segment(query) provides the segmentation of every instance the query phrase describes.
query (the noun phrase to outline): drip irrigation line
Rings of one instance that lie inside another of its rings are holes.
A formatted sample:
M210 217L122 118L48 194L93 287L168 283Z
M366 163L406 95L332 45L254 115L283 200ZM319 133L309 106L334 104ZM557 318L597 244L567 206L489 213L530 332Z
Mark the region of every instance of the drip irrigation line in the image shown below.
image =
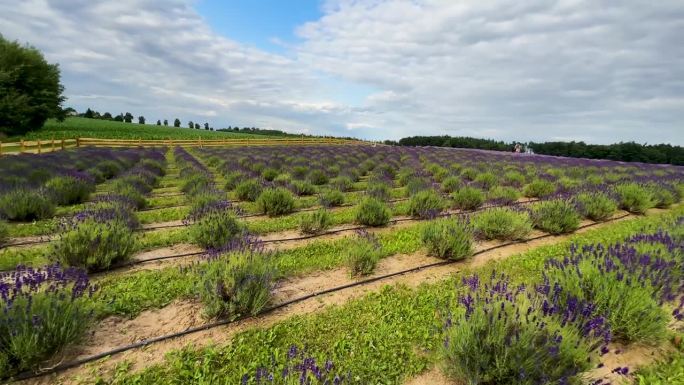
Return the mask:
M191 328L178 332L151 338L94 355L59 365L41 372L24 372L11 379L17 381L40 377L59 372L131 350L148 346L152 344L169 340L249 319L258 317L309 299L355 287L365 285L397 276L408 274L431 268L449 265L462 262L464 260L444 260L392 273L366 279L327 289L312 293L277 304L265 309L254 316L242 316L232 320L226 319ZM557 236L553 234L545 234L519 241L513 241L490 247L473 253L470 258L498 249L518 244L522 244L541 239ZM615 221L632 215L628 213L621 216L612 218L603 222L595 222L578 227L577 230Z

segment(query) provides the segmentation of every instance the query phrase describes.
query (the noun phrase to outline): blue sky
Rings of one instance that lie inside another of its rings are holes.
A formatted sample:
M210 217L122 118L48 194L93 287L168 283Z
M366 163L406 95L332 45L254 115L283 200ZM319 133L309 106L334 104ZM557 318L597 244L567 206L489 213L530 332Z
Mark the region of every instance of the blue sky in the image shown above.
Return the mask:
M206 0L199 0L196 5L196 9L215 31L235 40L269 51L282 53L286 51L277 41L281 41L287 44L293 44L299 40L295 33L296 27L306 22L318 20L322 16L319 0L230 0L226 1Z
M470 136L510 141L579 140L594 143L636 142L684 144L684 45L680 43L684 22L682 0L599 2L592 0L274 0L127 0L105 1L69 0L0 1L0 34L33 45L42 51L49 62L60 63L67 105L84 112L86 108L117 113L128 111L153 123L158 119L207 122L216 128L237 125L323 135L353 136L368 139L395 139L415 135Z

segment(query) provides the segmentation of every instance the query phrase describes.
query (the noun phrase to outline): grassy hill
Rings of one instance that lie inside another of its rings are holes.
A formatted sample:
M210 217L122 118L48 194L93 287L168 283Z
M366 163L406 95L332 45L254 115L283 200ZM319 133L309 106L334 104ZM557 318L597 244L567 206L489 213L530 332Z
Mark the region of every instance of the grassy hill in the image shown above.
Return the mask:
M254 134L208 131L203 129L199 130L180 127L179 128L153 125L149 124L142 125L134 123L130 123L74 117L70 117L61 123L54 120L48 120L42 129L29 133L22 137L12 137L5 141L16 141L23 138L27 140L44 139L66 139L82 137L95 138L126 139L141 139L145 140L164 139L213 139L236 138L263 138L269 136Z

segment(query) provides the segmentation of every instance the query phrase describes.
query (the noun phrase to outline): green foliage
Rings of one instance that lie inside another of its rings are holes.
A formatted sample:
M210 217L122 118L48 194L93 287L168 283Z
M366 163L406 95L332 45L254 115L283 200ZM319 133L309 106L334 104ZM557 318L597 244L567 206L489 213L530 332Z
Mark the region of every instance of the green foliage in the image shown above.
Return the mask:
M353 185L352 179L346 176L339 176L330 180L330 185L334 188L344 192L348 191L352 191Z
M489 240L493 239L506 240L518 240L525 239L532 230L532 223L529 214L523 211L517 211L507 208L494 208L483 211L472 218L471 223L477 236Z
M324 209L320 209L311 213L303 215L300 219L299 227L301 232L305 234L314 234L322 232L326 230L331 227L332 223L332 218L327 210Z
M263 191L259 196L256 202L259 211L266 214L271 217L288 214L294 211L295 205L294 199L290 191L284 188L279 187L277 188L270 188Z
M279 173L276 169L270 168L265 168L261 173L261 177L267 181L273 181L279 174Z
M205 248L219 248L226 245L244 232L244 227L232 213L226 210L220 211L212 211L202 217L194 223L190 230L193 242L198 245Z
M383 201L388 201L390 198L390 187L383 183L369 183L366 189L366 195L373 198Z
M7 223L4 220L0 219L0 246L1 246L7 242L9 238L9 231Z
M269 303L274 283L273 279L275 272L267 257L260 254L246 252L248 253L234 253L222 256L199 267L201 280L198 284L196 289L203 304L205 315L210 318L222 318L235 319L242 316L256 315Z
M346 250L345 258L349 266L351 277L367 275L373 273L378 262L382 257L382 249L380 244L376 238L366 233L363 233L355 239L353 243Z
M95 189L94 185L84 180L68 176L58 176L51 179L46 183L45 188L47 193L52 199L55 204L62 205L81 203L87 200L89 196Z
M556 190L556 186L551 182L546 180L540 179L535 179L524 187L523 192L523 196L530 198L539 198L554 193Z
M317 185L323 185L327 183L328 183L328 177L324 171L317 169L315 169L308 173L308 179L312 184Z
M260 183L256 180L252 179L248 179L240 182L236 185L235 189L235 193L238 199L252 202L256 201L259 196L262 192L262 187Z
M407 196L411 196L425 190L429 189L429 185L428 181L422 178L415 177L410 179L405 188Z
M368 197L362 200L356 208L355 221L360 224L374 227L383 226L387 224L391 218L391 214L385 203L377 199Z
M460 189L451 195L453 202L453 207L463 210L474 210L481 206L484 202L485 198L483 192L479 189L472 187L467 186Z
M664 209L668 208L675 203L677 200L672 190L667 187L663 185L654 184L649 186L655 203L655 207Z
M338 190L332 189L324 191L320 194L319 199L321 205L325 207L330 207L339 206L344 204L345 198L343 193Z
M520 194L519 190L513 187L505 186L494 186L487 194L487 199L495 202L498 204L502 204L506 205L514 203L520 198Z
M415 218L421 218L423 219L434 218L440 214L444 207L444 203L442 198L438 193L433 190L425 190L418 192L409 199L409 215Z
M635 385L679 385L684 384L684 355L679 351L672 354L664 360L655 363L648 367L639 369L634 375L636 377L636 381Z
M617 210L617 203L607 195L601 192L595 192L591 193L581 193L576 196L575 199L583 216L594 221L604 221L611 218Z
M460 260L472 255L474 250L472 229L468 224L463 221L452 218L442 218L428 223L422 230L421 236L421 240L428 250L428 254L443 259Z
M16 42L8 41L0 34L0 132L8 136L23 134L29 131L41 128L47 119L51 117L63 118L61 104L65 99L62 94L64 88L60 83L60 73L58 65L47 63L40 51L30 46L23 46Z
M86 219L61 233L52 250L52 254L55 259L64 265L82 268L90 272L106 270L112 265L126 261L133 252L135 245L135 236L125 221L116 219L102 223L92 219Z
M504 174L504 180L506 183L514 185L519 186L523 185L525 182L525 176L519 172L517 171L509 171Z
M461 183L460 178L459 178L455 176L449 176L451 177L447 177L442 181L441 186L442 191L446 193L450 193L454 192L460 187Z
M615 186L615 191L618 195L619 199L619 207L632 213L643 214L649 209L655 206L656 202L651 191L648 188L635 183L626 183Z
M299 196L307 196L315 194L317 188L312 184L305 181L296 180L292 182L292 188L293 192Z
M224 175L224 180L225 182L224 187L226 191L233 191L239 183L245 179L245 175L240 172L236 171Z
M554 235L568 233L575 231L579 226L581 219L574 206L569 200L558 199L535 203L532 207L531 216L535 227L541 230Z
M468 167L469 168L464 168L461 170L461 174L460 174L462 178L468 181L472 181L478 176L478 172L476 169Z
M486 172L488 173L482 173L478 175L477 176L477 177L472 181L482 187L484 190L488 190L497 184L497 176L490 172Z
M44 219L52 216L55 210L55 206L45 193L40 191L17 189L5 193L0 196L0 214L9 220L20 221L28 221Z
M101 174L104 179L110 179L118 174L123 170L120 164L113 160L106 160L99 162L96 166L96 168Z

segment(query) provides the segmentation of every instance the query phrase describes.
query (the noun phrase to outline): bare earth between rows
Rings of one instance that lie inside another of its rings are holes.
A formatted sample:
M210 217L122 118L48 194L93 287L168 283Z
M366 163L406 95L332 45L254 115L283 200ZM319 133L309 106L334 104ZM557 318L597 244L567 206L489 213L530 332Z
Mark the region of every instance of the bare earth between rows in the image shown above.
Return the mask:
M553 244L568 239L570 235L548 237L523 243L506 246L486 252L464 262L422 270L319 296L291 305L268 314L161 342L140 349L136 349L113 356L91 367L85 366L70 369L64 372L23 382L33 384L74 384L96 373L107 376L118 362L130 362L134 371L163 362L164 353L190 345L200 348L213 344L225 344L237 333L252 328L263 328L296 315L313 313L331 305L340 305L387 285L403 284L412 287L441 280L465 268L478 267L495 260L500 260L541 246ZM116 317L110 317L98 322L98 327L89 334L81 345L72 348L61 357L62 363L100 353L135 342L188 329L207 323L202 317L202 308L199 303L181 299L161 309L145 311L132 320ZM344 268L340 268L283 280L276 288L273 303L280 303L309 294L355 282ZM374 274L369 277L384 275L439 261L420 252L414 254L389 256L380 262ZM478 245L477 250L483 250L501 243L487 242ZM605 223L579 230L577 233L609 225Z

